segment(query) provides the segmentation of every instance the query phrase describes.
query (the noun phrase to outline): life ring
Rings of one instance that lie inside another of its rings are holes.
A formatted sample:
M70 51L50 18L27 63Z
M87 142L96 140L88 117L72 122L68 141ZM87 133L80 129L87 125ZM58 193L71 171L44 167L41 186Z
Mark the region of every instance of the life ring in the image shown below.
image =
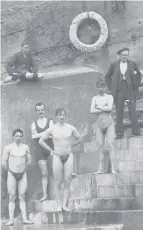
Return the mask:
M98 14L94 12L85 12L78 15L78 16L74 18L70 27L69 33L69 37L73 45L76 49L81 51L84 52L92 52L97 50L101 48L105 43L108 37L108 28L106 23L104 19ZM79 25L85 20L89 18L92 19L98 22L98 23L100 27L100 34L99 38L95 43L90 45L82 43L78 38L77 36L77 32Z

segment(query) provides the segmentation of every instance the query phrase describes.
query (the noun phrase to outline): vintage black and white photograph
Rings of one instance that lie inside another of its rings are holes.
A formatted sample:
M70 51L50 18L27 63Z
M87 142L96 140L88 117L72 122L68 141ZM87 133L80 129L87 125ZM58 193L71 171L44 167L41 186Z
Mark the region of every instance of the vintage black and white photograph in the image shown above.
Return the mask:
M48 0L42 1L30 0L1 0L1 77L0 81L1 93L1 205L1 230L8 230L134 230L143 230L143 1L71 1L67 0L61 1Z

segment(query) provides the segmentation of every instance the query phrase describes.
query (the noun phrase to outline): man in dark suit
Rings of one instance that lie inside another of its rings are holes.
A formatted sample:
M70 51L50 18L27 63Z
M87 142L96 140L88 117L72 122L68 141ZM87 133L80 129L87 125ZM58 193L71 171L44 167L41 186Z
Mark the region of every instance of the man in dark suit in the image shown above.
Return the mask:
M119 55L119 60L111 64L106 75L105 74L105 79L109 90L114 98L115 102L116 110L116 138L122 138L124 135L123 117L124 115L124 105L125 101L127 102L132 128L132 135L134 136L138 136L139 134L139 127L137 119L136 108L136 97L140 83L141 79L141 73L136 63L130 60L129 59L129 49L127 48L123 48L116 53Z
M6 83L10 81L17 81L33 79L37 80L43 77L42 74L41 74L37 72L38 70L34 62L32 55L31 55L29 47L27 43L23 43L21 46L21 51L15 54L11 57L9 59L7 62L6 67L7 72L9 75L4 81L4 83Z

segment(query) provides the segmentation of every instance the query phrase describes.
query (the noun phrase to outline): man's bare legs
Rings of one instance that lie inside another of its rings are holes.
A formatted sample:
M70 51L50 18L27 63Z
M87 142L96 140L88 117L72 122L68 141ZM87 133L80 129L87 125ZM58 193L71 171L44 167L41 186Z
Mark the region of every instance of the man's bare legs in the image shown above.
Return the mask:
M41 199L42 202L48 198L47 193L48 179L48 170L47 161L45 160L42 160L38 161L38 162L42 177L42 182L43 196Z
M109 149L109 153L111 165L111 169L112 173L116 173L115 174L117 173L115 169L115 150L114 145L115 135L115 131L114 124L110 126L107 131L106 133Z
M66 211L70 211L69 210L67 207L68 200L70 191L70 187L72 178L73 168L73 154L70 154L70 155L64 165L64 193L63 200L62 209Z
M104 158L103 151L105 136L101 129L97 126L96 127L96 140L98 147L98 162L99 166L98 167L98 171L92 174L96 175L95 174L103 173L103 160Z
M59 157L53 155L53 171L56 187L55 193L56 197L56 200L58 205L60 209L61 211L62 209L62 197L61 199L62 193L62 189L63 173L63 164L59 158Z
M9 196L9 221L5 224L8 226L10 226L14 224L14 218L15 204L16 194L17 182L13 175L8 171L7 184L7 188Z
M26 172L25 172L22 177L18 182L18 186L19 198L19 204L22 216L23 225L24 224L32 224L32 222L27 219L26 206L25 198L25 194L27 190L28 183L27 182L27 176Z

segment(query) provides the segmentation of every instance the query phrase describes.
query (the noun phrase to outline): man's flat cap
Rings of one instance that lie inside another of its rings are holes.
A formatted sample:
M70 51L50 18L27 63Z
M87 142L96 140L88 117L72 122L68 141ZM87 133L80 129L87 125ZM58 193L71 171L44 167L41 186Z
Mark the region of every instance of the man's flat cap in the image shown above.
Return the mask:
M117 52L118 56L119 55L122 53L120 52L127 51L129 52L129 48L125 47L126 48L123 48L118 51Z

